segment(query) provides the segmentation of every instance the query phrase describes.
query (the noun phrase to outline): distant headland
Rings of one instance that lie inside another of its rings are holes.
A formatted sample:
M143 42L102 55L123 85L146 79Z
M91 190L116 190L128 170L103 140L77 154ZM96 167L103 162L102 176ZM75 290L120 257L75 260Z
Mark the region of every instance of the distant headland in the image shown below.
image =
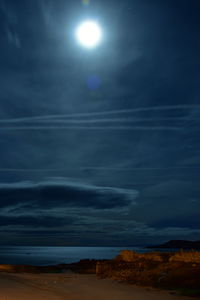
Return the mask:
M178 240L171 240L167 242L160 245L149 246L146 248L155 249L153 248L164 249L187 249L192 250L190 249L196 250L200 250L200 241L196 241Z

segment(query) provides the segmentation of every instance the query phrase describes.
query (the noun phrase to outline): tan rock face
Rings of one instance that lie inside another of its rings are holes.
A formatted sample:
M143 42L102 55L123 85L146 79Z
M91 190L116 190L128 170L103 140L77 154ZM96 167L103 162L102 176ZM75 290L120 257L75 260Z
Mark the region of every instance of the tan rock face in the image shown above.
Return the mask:
M200 263L200 252L179 252L170 257L169 261L171 262L175 261L179 261L187 263Z
M148 260L162 262L164 259L164 255L163 255L160 253L156 252L140 254L130 250L123 250L115 259L115 260L129 262L133 262L139 260Z
M96 274L101 278L109 277L116 280L123 281L144 286L150 286L166 288L185 288L200 289L200 260L199 262L200 253L189 252L179 253L161 253L157 252L153 253L139 254L132 251L124 250L113 260L102 262L98 262L96 268Z
M147 260L159 262L176 262L176 261L188 263L200 263L200 252L195 251L191 251L187 252L181 251L176 253L172 252L172 253L153 252L141 254L130 250L123 250L115 259L116 261L133 262L140 260Z

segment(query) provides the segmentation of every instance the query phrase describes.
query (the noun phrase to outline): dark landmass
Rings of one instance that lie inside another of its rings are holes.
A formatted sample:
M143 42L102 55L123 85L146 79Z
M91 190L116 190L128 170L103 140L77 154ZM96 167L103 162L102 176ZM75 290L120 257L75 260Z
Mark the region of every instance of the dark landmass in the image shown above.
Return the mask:
M99 278L107 278L140 286L146 286L162 289L170 289L181 292L183 294L187 295L200 296L200 252L194 251L186 252L182 251L178 252L154 252L141 254L128 250L124 250L115 259L109 260L82 260L78 263L66 264L62 264L55 266L45 266L41 267L31 266L22 266L0 265L0 272L21 273L61 273L70 272L84 274L95 274Z
M0 265L0 272L17 273L35 273L33 274L42 273L64 273L70 271L75 273L84 274L95 274L96 272L96 265L98 261L96 260L84 259L86 260L80 260L80 261L76 263L64 264L52 265L46 266L42 266L22 265ZM102 260L103 263L106 260Z
M200 250L200 241L195 241L177 240L172 240L160 245L150 246L146 248L148 248L157 249L155 248L162 249L181 249L196 250Z

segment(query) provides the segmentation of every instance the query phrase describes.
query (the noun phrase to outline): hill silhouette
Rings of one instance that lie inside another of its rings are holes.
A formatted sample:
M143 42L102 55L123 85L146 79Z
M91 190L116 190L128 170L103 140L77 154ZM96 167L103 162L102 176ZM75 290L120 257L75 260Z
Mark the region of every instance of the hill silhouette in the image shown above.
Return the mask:
M160 245L156 245L147 247L148 248L168 249L172 248L173 249L192 249L199 250L200 248L200 241L196 241L178 240L171 240L165 243Z

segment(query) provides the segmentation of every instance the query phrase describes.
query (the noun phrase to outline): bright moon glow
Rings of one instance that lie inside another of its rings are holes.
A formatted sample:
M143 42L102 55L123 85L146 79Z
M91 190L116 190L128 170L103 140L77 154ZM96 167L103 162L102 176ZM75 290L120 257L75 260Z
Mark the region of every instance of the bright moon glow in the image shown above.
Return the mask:
M79 43L83 46L87 48L94 48L101 42L102 36L102 32L101 28L96 22L92 21L85 21L78 27L76 33L76 37Z

